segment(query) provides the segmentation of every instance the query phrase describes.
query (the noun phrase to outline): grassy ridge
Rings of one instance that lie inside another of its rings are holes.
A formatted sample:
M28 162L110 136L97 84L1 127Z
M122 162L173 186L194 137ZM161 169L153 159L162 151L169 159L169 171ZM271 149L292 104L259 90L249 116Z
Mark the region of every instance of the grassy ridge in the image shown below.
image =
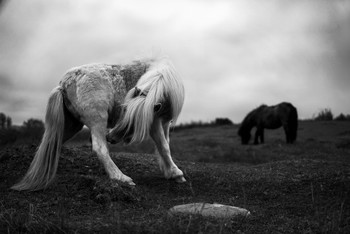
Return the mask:
M96 232L119 233L305 233L350 233L350 205L348 200L350 189L350 166L349 162L350 148L350 125L346 122L301 122L299 130L299 137L296 145L285 145L283 131L279 130L266 132L266 144L241 146L237 137L237 126L223 126L187 129L171 132L171 146L176 163L184 170L188 182L181 185L165 180L159 171L155 155L149 153L154 151L152 142L146 142L140 145L126 146L111 146L113 159L120 168L136 182L137 186L132 188L110 182L97 158L92 155L87 136L78 135L63 150L59 165L56 183L47 190L32 193L11 191L7 189L26 172L37 145L17 145L0 150L0 232L21 233L83 233ZM214 220L195 216L187 217L171 217L166 213L172 206L190 202L215 202L243 207L251 211L252 215L248 219Z
M181 130L171 131L171 150L174 158L185 161L202 162L227 163L228 162L236 163L259 164L274 161L305 158L308 159L324 159L350 162L350 157L344 157L344 152L350 151L350 122L330 121L300 121L299 126L297 143L293 145L286 145L284 132L282 128L275 130L265 130L265 138L266 144L258 145L252 145L244 146L240 145L240 139L237 133L239 125L235 125L213 126L211 125L193 128L188 128ZM150 153L155 153L155 147L151 139L149 139L142 143L128 146L122 144L110 145L111 152ZM89 145L89 131L86 129L65 145L71 147L85 145ZM252 139L254 135L254 128L252 134Z

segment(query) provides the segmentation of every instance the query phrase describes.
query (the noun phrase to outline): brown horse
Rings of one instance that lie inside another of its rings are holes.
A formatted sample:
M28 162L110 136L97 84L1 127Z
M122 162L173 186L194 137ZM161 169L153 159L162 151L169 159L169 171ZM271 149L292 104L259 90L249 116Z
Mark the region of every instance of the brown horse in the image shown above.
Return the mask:
M286 143L294 143L297 137L298 119L297 109L290 103L283 102L273 106L262 105L255 109L250 112L244 119L238 131L238 135L242 138L241 139L242 144L248 144L251 137L250 133L252 128L257 127L255 135L254 144L259 144L259 137L261 143L264 143L264 129L275 129L279 128L283 126L285 132L286 138Z
M126 183L130 185L135 185L132 179L123 173L111 159L107 145L107 141L114 143L121 141L128 143L143 141L149 134L154 141L160 154L159 161L160 170L164 173L165 178L173 178L178 182L186 182L181 170L176 166L171 157L169 145L169 132L170 124L176 121L181 111L184 100L184 87L175 69L168 59L146 59L122 65L93 64L77 67L68 71L61 81L59 86L53 89L48 101L45 120L45 133L28 171L22 180L11 188L17 190L37 190L46 188L53 180L56 173L61 147L64 142L71 138L86 125L91 131L92 146L93 150L103 165L110 179ZM113 128L106 136L108 126Z

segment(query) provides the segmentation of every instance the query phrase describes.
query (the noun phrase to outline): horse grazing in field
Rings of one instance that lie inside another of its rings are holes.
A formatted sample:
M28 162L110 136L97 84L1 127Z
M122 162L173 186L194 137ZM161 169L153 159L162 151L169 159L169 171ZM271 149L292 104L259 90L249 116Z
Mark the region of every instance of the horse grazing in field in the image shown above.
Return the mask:
M23 179L11 188L17 190L38 190L47 188L52 182L56 173L59 157L62 144L72 137L85 125L91 130L92 149L104 167L110 179L131 185L135 185L132 179L123 173L112 160L106 142L115 143L122 141L126 143L140 142L150 135L154 141L160 154L159 161L160 169L168 180L172 178L180 183L186 181L182 172L173 161L170 153L169 142L169 130L171 123L176 121L181 111L184 100L184 87L174 67L168 59L145 59L122 65L93 64L72 68L65 74L58 87L53 89L48 101L45 120L45 131L41 143L27 172ZM112 128L108 133L107 128Z
M241 139L242 144L248 144L251 137L250 133L252 128L257 127L255 135L254 144L259 144L259 137L261 143L264 143L264 129L276 129L283 126L285 132L286 138L286 143L294 143L297 137L298 119L297 109L291 104L286 102L281 103L273 106L262 105L255 109L250 112L244 119L238 131L238 135L242 138Z

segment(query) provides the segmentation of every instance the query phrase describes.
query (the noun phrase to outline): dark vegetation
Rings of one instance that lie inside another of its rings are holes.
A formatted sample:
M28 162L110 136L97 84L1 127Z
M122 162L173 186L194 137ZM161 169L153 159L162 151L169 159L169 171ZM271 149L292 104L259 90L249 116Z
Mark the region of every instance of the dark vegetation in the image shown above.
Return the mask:
M174 131L185 129L195 128L200 127L219 126L228 125L233 125L233 123L230 119L226 118L217 118L213 121L208 122L198 121L193 121L189 123L182 123L174 127Z
M31 118L24 122L22 126L12 126L12 122L11 117L7 116L0 112L0 149L12 144L33 143L39 143L44 132L44 125L43 121L36 119Z
M7 117L4 113L0 113L0 129L11 128L12 126L12 118L8 116Z
M349 114L345 115L342 113L341 112L338 116L334 117L332 112L331 109L327 108L320 110L318 114L314 115L313 119L317 121L329 121L333 120L340 121L350 121L350 116Z
M0 233L196 233L350 233L350 206L349 202L350 182L350 121L300 121L297 142L292 145L285 144L283 130L266 130L267 144L242 146L237 135L238 125L232 124L224 125L216 124L175 129L171 133L171 147L175 161L185 173L188 183L178 184L166 180L159 171L152 141L130 146L110 145L112 158L125 173L133 178L137 185L133 188L110 182L97 158L92 154L89 139L89 131L85 129L65 145L62 151L56 180L53 186L44 191L32 192L19 192L8 189L23 176L28 168L38 144L18 135L14 143L9 143L0 150ZM251 213L251 217L226 220L216 220L194 216L169 216L168 211L172 206L192 202L214 202L247 208ZM20 135L26 128L22 126L16 130Z

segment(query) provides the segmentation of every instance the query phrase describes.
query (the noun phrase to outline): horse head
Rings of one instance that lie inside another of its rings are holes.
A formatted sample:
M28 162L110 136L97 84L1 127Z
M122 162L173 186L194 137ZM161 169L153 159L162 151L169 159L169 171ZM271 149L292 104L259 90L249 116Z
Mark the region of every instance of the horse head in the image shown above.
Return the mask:
M250 130L248 130L242 126L239 129L238 134L241 138L241 143L244 145L248 144L250 140L251 137Z
M258 115L259 112L266 107L266 105L262 105L248 113L245 118L244 118L238 131L238 134L241 138L241 143L244 145L248 144L250 140L251 136L251 134L250 133L253 127L256 126Z
M144 112L139 113L135 115L133 112L138 112L140 109L131 109L131 111L127 109L127 105L123 105L121 113L121 118L118 122L113 129L112 128L106 136L107 143L115 144L122 141L127 144L131 143L134 135L139 133L134 129L136 129L135 125L136 121L134 116L137 116L137 118L150 118L144 114ZM172 117L170 116L171 114L170 102L167 100L162 103L158 102L153 105L153 113L151 117L152 118L156 116L166 120L170 121ZM130 90L130 96L129 103L134 102L132 101L140 102L144 101L147 96L148 90L142 90L136 86L134 89ZM128 116L129 121L121 121L126 115ZM146 121L140 121L140 123L144 123ZM136 107L133 104L132 107ZM148 133L145 134L148 135Z
M109 131L106 137L107 142L112 143L110 144L115 144L120 142L123 141L127 144L131 141L133 133L133 126L130 127L130 128L126 126L122 129L115 127Z

